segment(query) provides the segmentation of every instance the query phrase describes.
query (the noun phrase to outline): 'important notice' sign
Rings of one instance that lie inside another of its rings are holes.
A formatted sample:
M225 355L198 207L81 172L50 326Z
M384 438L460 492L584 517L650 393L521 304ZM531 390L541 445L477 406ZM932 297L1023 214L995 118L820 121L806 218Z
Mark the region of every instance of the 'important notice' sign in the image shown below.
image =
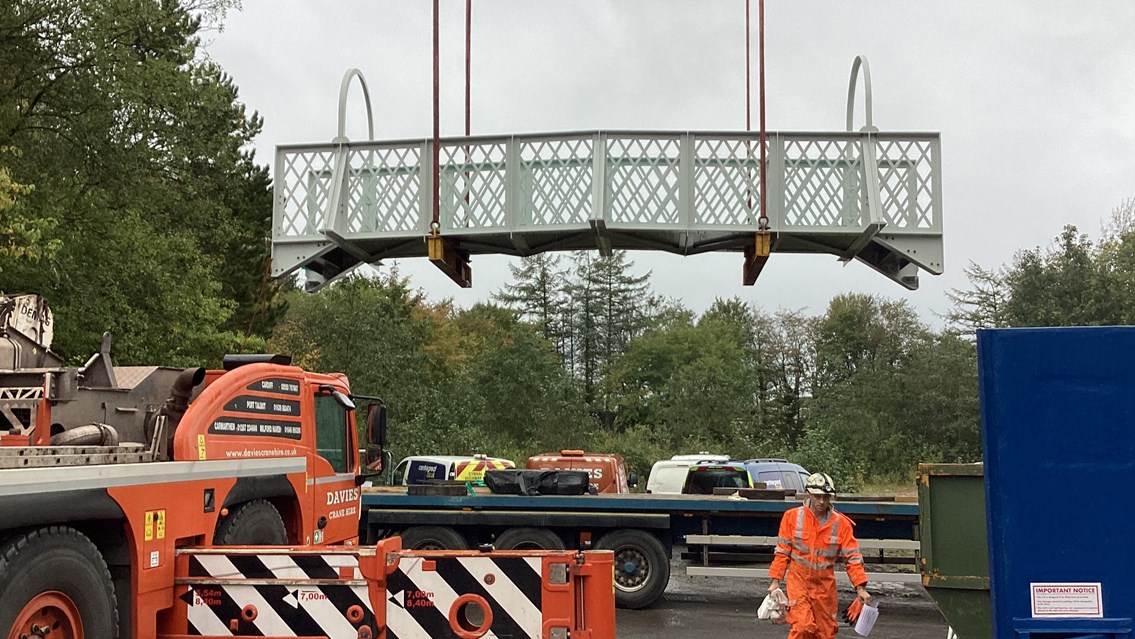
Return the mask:
M1103 618L1101 583L1030 583L1032 612L1033 618L1090 617Z

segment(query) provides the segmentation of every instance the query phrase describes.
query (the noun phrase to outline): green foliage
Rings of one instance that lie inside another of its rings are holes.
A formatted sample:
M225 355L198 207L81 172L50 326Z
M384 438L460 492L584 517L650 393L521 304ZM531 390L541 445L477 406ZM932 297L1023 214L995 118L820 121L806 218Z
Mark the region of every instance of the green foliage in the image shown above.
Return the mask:
M20 204L19 197L33 191L33 186L14 182L7 167L0 165L0 259L0 273L4 264L18 261L36 262L45 257L50 257L59 247L58 241L45 241L44 236L52 230L56 221L49 218L40 218L28 214ZM18 148L0 146L0 159L6 154L19 157Z
M466 366L457 373L468 383L472 404L469 408L470 426L486 434L486 440L499 447L517 445L531 450L573 448L586 444L578 428L584 421L584 405L577 385L564 368L558 355L538 333L536 327L519 322L510 310L487 305L478 305L456 315L453 322L466 341L476 340L480 347L467 348Z
M702 442L715 441L736 448L741 442L752 404L752 380L746 366L745 336L739 326L727 319L707 317L697 325L674 326L666 330L652 330L632 342L626 353L610 368L607 381L617 414L615 425L621 431L638 424L666 424L671 445L678 448L699 446Z
M758 312L755 317L756 361L758 380L758 407L759 427L752 442L755 454L760 455L780 454L797 446L805 431L805 409L812 391L815 363L815 346L813 340L813 326L816 320L794 311L779 311L773 317Z
M958 307L946 315L956 333L966 334L980 328L1006 326L1073 326L1131 324L1135 319L1135 199L1127 199L1112 212L1110 224L1099 242L1094 242L1073 226L1066 226L1050 247L1042 250L1038 247L1017 252L1011 264L994 271L972 264L966 270L972 289L952 291L951 298Z
M559 258L547 253L543 253L523 258L520 266L509 265L510 272L515 282L493 296L503 304L520 312L522 317L535 325L540 335L554 345L561 356L566 356L570 329L567 323L570 303L566 293L567 274L559 267Z
M1116 307L1102 294L1103 280L1096 257L1096 249L1086 235L1080 234L1074 226L1066 226L1056 240L1056 246L1045 252L1035 249L1018 252L1007 278L1010 295L1005 307L1006 322L1012 326L1051 326L1113 323L1111 316Z
M805 457L828 463L843 483L861 481L870 477L899 477L911 473L919 461L976 461L980 456L975 352L971 343L947 334L935 335L922 325L906 302L889 302L868 296L844 295L833 299L827 314L816 324L817 380L803 448Z
M397 450L431 450L436 453L450 452L461 445L474 445L456 426L454 416L447 412L445 389L438 384L448 366L443 353L427 348L437 331L438 309L427 304L423 294L410 288L409 283L394 271L374 279L355 277L344 279L312 295L293 291L287 295L288 310L274 330L270 344L275 351L292 354L295 363L310 370L345 373L350 379L354 393L383 397L389 409L391 439Z
M347 371L364 392L378 392L389 398L398 454L485 452L521 461L533 453L571 448L621 453L644 482L653 462L681 452L727 451L737 458L785 456L809 468L831 473L847 490L866 483L907 482L919 461L972 461L980 458L975 351L972 342L949 332L931 332L905 302L854 294L838 295L821 318L790 310L768 314L738 299L720 300L699 317L680 307L652 302L626 305L629 313L640 313L642 328L626 329L626 340L596 372L594 394L606 407L596 412L585 400L587 366L572 365L571 350L558 351L547 329L554 314L542 312L545 286L512 287L498 297L512 308L481 304L459 312L406 295L407 282L391 277L384 280L345 280L314 297L326 300L313 307L310 296L296 295L276 335L290 334L299 348L325 355L338 342L387 341L366 363L342 359L313 361L323 368ZM534 261L516 274L530 284L551 272L548 263ZM339 318L354 297L365 299L363 314ZM393 366L381 360L414 351L422 359ZM386 299L404 299L404 310L387 309ZM385 309L378 315L406 318L390 326L372 310ZM584 340L576 321L567 341ZM573 280L581 296L591 280ZM391 371L380 379L366 376L384 368ZM587 309L586 303L574 302L562 308ZM589 310L597 328L604 316Z
M555 449L585 444L579 432L586 412L574 380L563 367L557 354L533 326L519 321L514 312L488 304L455 313L446 302L432 304L394 270L377 278L349 277L313 294L289 293L287 311L273 333L272 347L295 355L297 364L313 370L343 372L350 378L354 393L381 396L389 408L391 441L398 455L486 453L505 457L527 451L520 461L539 448Z
M255 165L245 147L260 130L260 117L245 112L232 81L216 65L198 56L199 36L204 24L214 24L233 3L166 0L95 0L79 3L56 0L16 0L0 5L0 148L18 147L23 153L7 158L3 182L36 186L22 191L12 207L0 205L0 233L17 256L36 259L5 260L0 289L34 291L45 295L59 319L54 348L71 360L85 359L107 329L117 335L116 357L121 363L217 364L224 351L261 349L279 310L278 288L264 279L271 201L266 170Z
M604 431L596 432L586 447L589 450L619 454L623 456L628 472L638 474L638 490L644 489L651 468L656 461L669 458L675 449L664 429L645 424L636 424L619 433Z
M610 427L615 415L610 398L603 393L604 370L624 352L628 343L664 314L680 313L679 309L649 295L648 274L638 276L630 274L634 264L628 260L625 251L619 251L608 257L597 257L591 252L578 252L573 255L571 269L561 269L558 259L542 254L524 259L520 267L509 267L516 281L495 294L495 299L515 310L527 321L534 323L540 335L552 344L561 357L564 366L580 380L586 401L605 427Z
M1004 269L996 271L985 269L972 262L963 270L973 288L968 290L954 289L946 293L954 306L945 316L956 334L969 335L980 329L1003 327L1008 325L1005 309L1006 302L1010 295Z

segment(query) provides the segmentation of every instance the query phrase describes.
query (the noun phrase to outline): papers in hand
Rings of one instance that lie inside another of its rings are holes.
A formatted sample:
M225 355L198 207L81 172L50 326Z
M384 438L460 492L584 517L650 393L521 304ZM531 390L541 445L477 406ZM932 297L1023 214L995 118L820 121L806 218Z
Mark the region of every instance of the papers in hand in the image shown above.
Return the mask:
M877 606L870 604L865 604L862 609L854 627L855 632L861 636L865 637L869 635L878 616L878 610Z

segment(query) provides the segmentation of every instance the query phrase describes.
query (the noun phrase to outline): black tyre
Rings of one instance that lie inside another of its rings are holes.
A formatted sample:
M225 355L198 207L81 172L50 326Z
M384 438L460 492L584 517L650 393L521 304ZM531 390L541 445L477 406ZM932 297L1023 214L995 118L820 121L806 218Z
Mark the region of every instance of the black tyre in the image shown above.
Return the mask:
M285 525L277 509L268 500L258 499L233 507L228 514L219 521L214 536L214 545L285 545L289 543Z
M530 527L521 527L506 530L497 537L493 545L497 550L564 550L566 546L561 538L549 529Z
M636 609L649 606L663 594L670 576L670 565L664 545L654 536L641 530L616 530L603 536L596 545L596 549L614 551L614 573L617 607Z
M465 538L452 528L433 526L415 526L407 529L401 533L403 549L412 550L465 550L469 548Z
M0 636L16 637L45 635L58 639L73 639L77 637L118 639L118 612L113 584L106 564L97 547L84 535L75 529L59 526L52 526L8 537L0 543Z
M119 446L119 437L117 432L113 427L103 424L90 424L68 429L52 436L49 443L54 446Z

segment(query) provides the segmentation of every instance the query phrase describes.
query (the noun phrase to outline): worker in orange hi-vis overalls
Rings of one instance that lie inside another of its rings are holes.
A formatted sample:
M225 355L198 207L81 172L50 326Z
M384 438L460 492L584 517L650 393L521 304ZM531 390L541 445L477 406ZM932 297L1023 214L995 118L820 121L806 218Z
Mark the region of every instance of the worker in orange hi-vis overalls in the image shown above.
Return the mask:
M854 534L852 520L833 508L832 501L836 492L831 477L822 473L814 473L806 481L807 498L804 505L787 511L781 520L775 556L769 572L771 578L770 593L778 589L787 572L787 595L789 606L786 621L791 624L789 639L831 639L836 636L838 599L835 577L835 563L842 561L861 603L869 603L871 596L866 589L867 579L859 546Z

